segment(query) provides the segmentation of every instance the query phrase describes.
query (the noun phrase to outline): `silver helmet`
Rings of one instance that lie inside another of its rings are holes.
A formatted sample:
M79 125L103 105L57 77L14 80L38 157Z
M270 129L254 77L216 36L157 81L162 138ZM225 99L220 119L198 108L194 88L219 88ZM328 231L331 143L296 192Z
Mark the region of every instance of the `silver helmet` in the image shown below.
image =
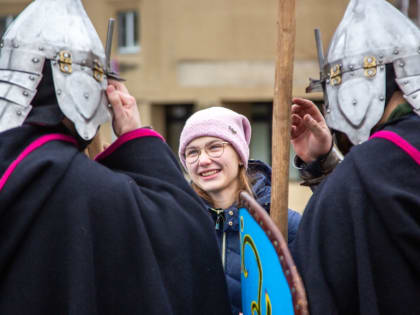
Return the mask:
M21 125L32 109L31 102L37 92L37 87L41 80L44 65L48 59L51 65L55 91L60 109L66 117L73 122L78 133L84 140L91 140L95 135L99 126L111 117L107 106L108 102L105 92L107 85L105 66L105 54L103 46L93 26L86 13L80 0L35 0L15 19L6 32L0 44L0 132Z
M405 98L417 114L420 114L420 32L417 26L392 5L384 0L351 0L343 18L336 31L331 41L321 74L325 84L325 117L329 127L345 133L353 144L358 144L368 139L371 130L378 123L384 112L386 91L386 64L392 64L395 71L396 81L403 93Z

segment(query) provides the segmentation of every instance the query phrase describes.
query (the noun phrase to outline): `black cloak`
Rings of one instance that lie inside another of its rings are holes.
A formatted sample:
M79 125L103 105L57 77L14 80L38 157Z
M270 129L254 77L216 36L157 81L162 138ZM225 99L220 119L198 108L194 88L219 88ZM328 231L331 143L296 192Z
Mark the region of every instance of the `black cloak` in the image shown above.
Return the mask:
M306 287L311 315L326 314L372 315L383 314L420 314L420 166L400 148L393 143L383 139L372 139L353 148L346 156L344 160L324 182L318 187L305 210L297 235L294 251L297 266ZM420 118L412 114L386 125L384 129L395 132L420 150Z
M74 144L61 141L51 141L32 152L18 164L0 191L0 314L72 314L76 315L109 314L231 314L220 257L212 223L201 202L184 179L176 160L167 145L159 137L142 135L141 129L110 147L100 162L89 160ZM64 132L58 127L27 125L0 133L0 178L25 147L43 135L55 132Z

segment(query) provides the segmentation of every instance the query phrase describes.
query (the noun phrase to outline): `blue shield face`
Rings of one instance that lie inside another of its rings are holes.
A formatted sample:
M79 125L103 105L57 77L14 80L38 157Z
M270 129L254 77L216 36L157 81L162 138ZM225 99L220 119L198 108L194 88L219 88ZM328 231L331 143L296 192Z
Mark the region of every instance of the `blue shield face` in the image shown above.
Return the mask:
M260 226L245 208L240 208L240 229L241 251L241 276L242 298L243 315L285 315L294 314L292 295L274 246L264 231Z

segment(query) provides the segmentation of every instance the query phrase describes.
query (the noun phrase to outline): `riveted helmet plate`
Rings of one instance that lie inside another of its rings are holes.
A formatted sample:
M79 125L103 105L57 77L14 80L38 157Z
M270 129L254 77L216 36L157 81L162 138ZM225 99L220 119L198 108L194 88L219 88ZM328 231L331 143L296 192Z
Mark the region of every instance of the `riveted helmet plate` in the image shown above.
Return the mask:
M393 64L395 70L396 80L406 99L413 107L417 113L420 108L420 32L417 26L392 5L384 0L351 0L343 17L331 41L322 71L325 77L320 79L325 83L325 117L330 128L340 131L346 134L353 144L358 144L368 139L371 130L378 123L384 112L386 91L386 64Z
M31 110L31 102L37 91L38 86L42 78L42 73L45 61L49 60L51 65L55 91L60 109L67 118L73 122L78 133L84 140L91 140L95 135L99 126L110 118L105 91L107 86L107 80L104 74L105 54L101 41L86 13L80 0L35 0L15 19L6 32L3 38L0 53L0 116L0 132L21 125Z

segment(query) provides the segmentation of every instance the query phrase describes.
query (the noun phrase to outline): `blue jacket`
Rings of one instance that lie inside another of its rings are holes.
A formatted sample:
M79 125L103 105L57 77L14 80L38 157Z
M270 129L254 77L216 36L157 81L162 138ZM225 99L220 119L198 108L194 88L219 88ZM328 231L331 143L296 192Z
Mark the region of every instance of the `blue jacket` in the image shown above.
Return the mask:
M239 228L239 214L237 205L233 205L226 209L213 209L209 207L209 211L215 222L216 233L221 251L223 264L225 269L225 273L233 314L237 314L242 310L241 299L240 266L240 251ZM250 160L248 166L248 173L253 179L253 190L257 201L269 212L270 208L271 188L271 167L260 161L254 160ZM288 209L288 243L289 247L295 238L301 216L298 212Z

